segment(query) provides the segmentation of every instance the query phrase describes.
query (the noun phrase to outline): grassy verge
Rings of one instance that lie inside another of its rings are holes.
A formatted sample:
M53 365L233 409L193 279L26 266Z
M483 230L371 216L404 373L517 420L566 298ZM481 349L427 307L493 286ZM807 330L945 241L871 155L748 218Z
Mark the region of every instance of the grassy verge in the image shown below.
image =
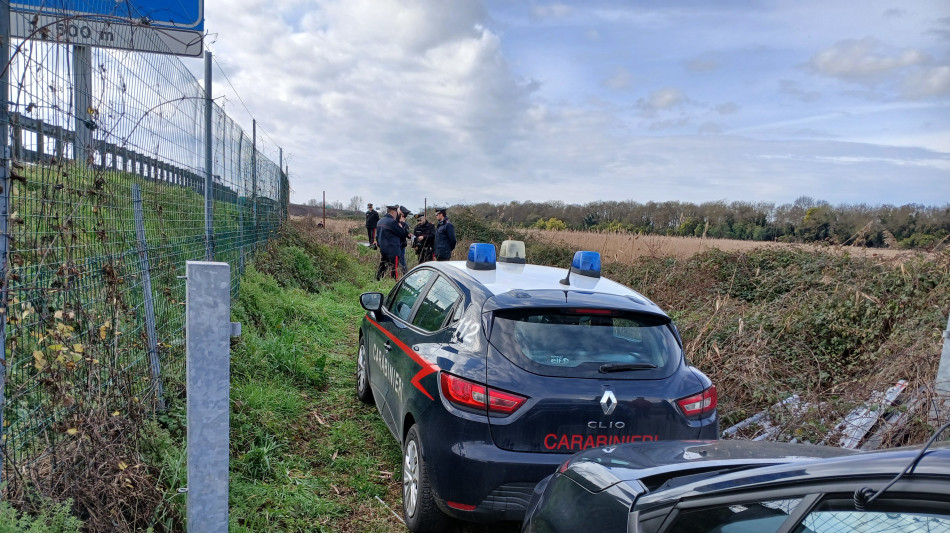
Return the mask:
M304 222L287 231L258 256L241 281L241 291L232 311L234 319L243 323L243 335L232 343L230 530L238 532L264 531L387 532L406 531L401 521L401 449L373 407L360 403L355 396L357 326L363 311L358 302L359 293L371 290L389 291L392 281L374 281L377 253L354 245L350 236L313 228ZM184 436L184 405L177 405L153 431L152 463L162 464L162 480L175 515L164 518L163 528L181 529L185 498L174 490L185 485ZM493 526L459 526L460 531L491 531Z
M232 309L234 319L243 323L242 336L232 342L230 531L401 531L401 524L388 508L398 509L400 451L374 409L357 402L354 391L356 328L361 312L357 295L364 290L387 290L373 279L372 255L361 261L331 244L289 230L260 254L243 278L239 296ZM162 480L177 515L164 522L167 529L180 529L186 499L174 489L184 485L184 405L176 405L153 431L152 461L162 464ZM341 238L324 233L321 237Z

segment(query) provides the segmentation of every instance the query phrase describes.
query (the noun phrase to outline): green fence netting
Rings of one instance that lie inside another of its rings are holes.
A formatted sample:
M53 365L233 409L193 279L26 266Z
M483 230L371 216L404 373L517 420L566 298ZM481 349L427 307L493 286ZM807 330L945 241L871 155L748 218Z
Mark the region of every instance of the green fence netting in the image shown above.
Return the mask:
M162 376L183 374L184 356L185 261L205 259L205 96L203 87L181 59L173 56L78 46L41 40L13 41L9 66L9 113L10 181L8 217L9 241L6 276L5 343L2 389L3 481L22 476L36 465L51 468L43 459L76 434L78 413L125 402L151 409L160 406ZM213 196L213 259L232 265L232 294L243 267L259 245L274 236L285 215L289 188L286 174L274 160L278 150L246 133L216 103L212 111Z

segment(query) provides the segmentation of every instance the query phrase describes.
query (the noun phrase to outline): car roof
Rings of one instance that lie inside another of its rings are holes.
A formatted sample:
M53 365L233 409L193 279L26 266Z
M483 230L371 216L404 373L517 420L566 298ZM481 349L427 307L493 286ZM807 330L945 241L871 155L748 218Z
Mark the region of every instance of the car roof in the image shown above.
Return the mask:
M632 308L665 316L664 312L653 302L637 291L604 277L596 278L571 273L568 286L560 283L567 275L568 269L529 264L518 264L498 262L495 269L479 270L468 268L466 261L449 261L445 262L428 262L423 265L435 268L464 285L470 290L478 290L485 300L494 298L497 303L493 307L514 307L518 300L524 297L523 293L529 293L536 298L531 302L531 306L565 305L591 305L598 301L610 307ZM574 293L575 302L567 303L567 292Z
M907 447L816 459L802 459L784 463L730 472L644 495L637 503L637 507L649 507L663 501L680 500L697 496L710 496L715 494L793 485L804 483L816 483L825 480L851 479L858 483L861 478L891 477L905 470L920 451L920 447ZM919 476L950 479L950 448L943 444L929 448L913 470L903 477L909 479Z
M586 450L575 455L564 466L564 473L583 486L589 485L589 480L596 479L600 488L611 483L637 481L650 489L675 478L713 470L764 466L862 453L854 450L825 446L740 440L711 440L707 441L664 441L644 443L629 443Z

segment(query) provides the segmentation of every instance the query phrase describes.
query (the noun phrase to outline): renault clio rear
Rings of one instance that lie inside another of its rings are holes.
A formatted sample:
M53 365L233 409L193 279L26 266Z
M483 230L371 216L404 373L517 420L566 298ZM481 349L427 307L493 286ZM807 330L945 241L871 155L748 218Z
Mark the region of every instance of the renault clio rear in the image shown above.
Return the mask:
M706 376L686 362L677 328L658 306L639 293L600 276L600 256L594 252L577 252L569 270L525 264L523 243L506 240L497 259L492 244L472 244L467 261L425 263L411 270L388 294L364 293L360 300L367 312L360 326L357 386L357 397L375 406L403 449L403 506L407 525L411 531L439 531L447 516L476 521L521 520L535 483L546 476L569 454L588 448L621 443L684 439L714 439L718 434L716 389Z

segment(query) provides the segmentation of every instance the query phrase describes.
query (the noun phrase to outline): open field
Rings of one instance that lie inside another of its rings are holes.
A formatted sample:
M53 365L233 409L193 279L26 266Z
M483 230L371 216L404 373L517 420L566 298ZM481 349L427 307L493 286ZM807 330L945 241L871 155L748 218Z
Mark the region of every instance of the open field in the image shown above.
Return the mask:
M746 252L763 249L778 250L801 250L811 252L830 252L883 261L908 259L926 252L892 249L788 243L765 241L752 241L689 237L646 235L627 233L609 233L566 230L560 231L517 228L516 231L543 243L564 246L572 250L588 250L600 252L605 260L616 262L631 261L641 257L674 257L681 260L712 250L719 250L727 252ZM327 230L344 233L354 228L363 228L362 220L326 218ZM298 223L307 223L309 217L291 215L291 220ZM323 219L314 216L309 222L314 226Z
M645 235L625 233L600 233L565 230L561 231L526 229L525 233L545 243L563 245L575 250L590 250L600 252L606 260L618 261L633 260L639 257L673 257L684 259L714 249L730 252L736 251L743 252L760 249L775 249L817 251L833 251L859 257L887 260L907 258L918 254L912 251L858 247L830 246L760 241L750 241L688 237Z

